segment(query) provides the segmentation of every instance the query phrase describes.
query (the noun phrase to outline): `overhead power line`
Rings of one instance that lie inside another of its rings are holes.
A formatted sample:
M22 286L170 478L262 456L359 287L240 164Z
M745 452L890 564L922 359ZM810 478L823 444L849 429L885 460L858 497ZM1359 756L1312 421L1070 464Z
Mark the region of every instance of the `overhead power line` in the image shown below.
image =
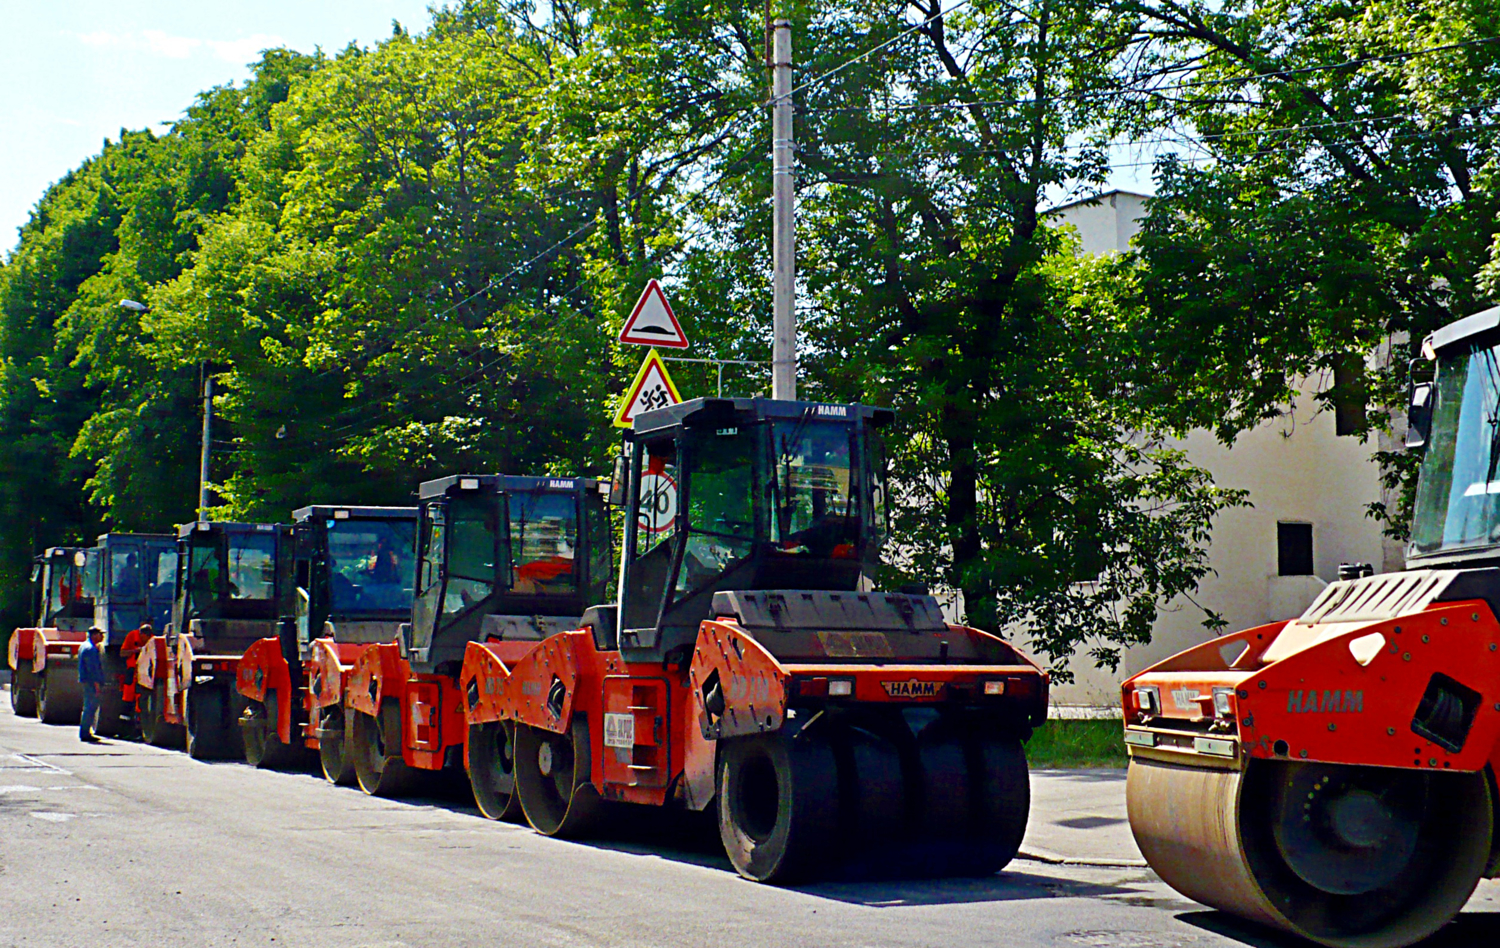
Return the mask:
M1500 37L1489 37L1384 55L1349 59L1338 62L1262 72L1216 79L1201 79L1188 82L1157 86L1125 87L1067 93L1041 99L1034 97L997 98L963 101L924 103L870 103L858 106L803 106L800 111L863 113L873 112L965 110L974 107L1015 107L1066 101L1084 101L1190 91L1199 89L1248 84L1267 79L1276 79L1378 63L1401 61L1437 53L1500 42Z

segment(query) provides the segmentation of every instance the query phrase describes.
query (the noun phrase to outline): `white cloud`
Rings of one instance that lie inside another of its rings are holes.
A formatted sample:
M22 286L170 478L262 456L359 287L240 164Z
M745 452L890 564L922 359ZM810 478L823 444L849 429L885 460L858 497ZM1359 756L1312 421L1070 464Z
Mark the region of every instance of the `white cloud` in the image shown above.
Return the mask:
M104 31L95 31L84 34L75 34L78 39L86 45L97 48L114 47L120 47L130 45L130 37Z
M148 50L156 54L177 59L188 58L197 47L203 45L204 41L199 39L171 35L159 30L144 30L141 35Z
M260 52L266 49L284 46L286 41L278 35L257 33L241 39L223 41L219 40L208 40L207 44L219 59L239 65L257 59Z
M125 49L173 59L187 59L206 47L219 60L239 65L255 60L262 50L285 45L285 40L278 35L259 33L232 40L215 40L173 35L161 30L149 30L121 34L102 31L72 34L84 45L95 48Z

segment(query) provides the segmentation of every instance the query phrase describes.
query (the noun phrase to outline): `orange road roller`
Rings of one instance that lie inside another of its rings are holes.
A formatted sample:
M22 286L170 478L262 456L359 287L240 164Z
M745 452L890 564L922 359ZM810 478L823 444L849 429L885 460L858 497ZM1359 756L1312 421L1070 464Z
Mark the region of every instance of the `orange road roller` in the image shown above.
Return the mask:
M362 647L344 675L343 713L347 722L346 753L359 787L372 795L395 796L409 793L440 774L457 781L467 775L483 812L495 816L489 782L502 778L508 743L498 724L490 728L467 717L459 679L467 650L477 647L510 660L529 651L552 633L577 627L586 605L603 597L611 571L608 517L598 481L585 478L496 475L457 475L421 483L415 590L410 617L392 641Z
M1482 878L1500 874L1496 776L1500 756L1500 425L1500 307L1441 328L1426 339L1413 374L1436 374L1411 386L1406 446L1422 455L1405 571L1374 576L1363 564L1347 564L1301 616L1202 643L1132 677L1123 684L1129 820L1140 849L1156 873L1184 895L1226 912L1340 948L1397 948L1418 942L1456 917Z
M181 525L178 532L175 592L171 620L161 634L139 642L136 664L137 713L144 741L157 746L184 746L193 758L237 758L244 755L239 719L246 705L236 687L238 663L244 651L260 639L275 635L278 622L278 569L290 539L287 525L200 521Z
M886 527L886 481L878 429L894 418L889 409L742 398L694 400L637 416L612 485L613 500L627 508L618 604L590 607L577 630L560 632L513 656L481 644L469 645L461 681L470 727L490 728L503 754L471 740L469 764L493 766L482 808L493 817L519 810L537 831L554 836L581 835L642 805L716 811L721 841L735 869L754 881L785 882L817 876L982 875L998 872L1016 853L1027 824L1030 783L1022 743L1045 718L1048 678L1033 662L995 635L945 622L931 595L876 592L871 581Z
M33 613L37 618L35 627L14 629L8 645L8 660L12 673L11 701L14 714L38 718L47 723L78 723L82 707L82 694L77 678L77 655L94 621L94 588L87 581L87 550L80 548L52 547L35 558L32 574Z
M348 755L343 704L344 685L358 655L371 644L394 641L411 613L417 509L408 507L310 505L294 511L289 549L279 562L276 598L279 616L276 634L252 643L237 663L237 689L246 704L239 721L247 763L259 767L292 766L314 753L319 757L325 777L338 784L354 782L353 764Z

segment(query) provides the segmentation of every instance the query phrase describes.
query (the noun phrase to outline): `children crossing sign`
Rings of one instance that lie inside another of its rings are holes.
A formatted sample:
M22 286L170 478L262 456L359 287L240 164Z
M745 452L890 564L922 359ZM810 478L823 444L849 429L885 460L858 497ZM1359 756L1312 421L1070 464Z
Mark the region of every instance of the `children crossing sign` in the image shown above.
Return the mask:
M687 349L689 343L668 302L665 293L657 280L651 278L624 325L618 339L621 343Z
M653 348L649 352L622 400L612 423L617 427L630 428L636 415L680 403L682 400L658 352Z

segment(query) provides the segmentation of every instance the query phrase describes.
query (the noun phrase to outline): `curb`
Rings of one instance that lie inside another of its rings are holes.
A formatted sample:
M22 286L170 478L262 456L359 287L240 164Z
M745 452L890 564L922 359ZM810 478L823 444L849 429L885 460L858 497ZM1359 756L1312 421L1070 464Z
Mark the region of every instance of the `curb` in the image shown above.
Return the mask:
M1149 868L1145 860L1125 857L1115 858L1068 857L1041 851L1032 851L1022 850L1017 853L1016 858L1053 865L1074 866L1097 868Z

